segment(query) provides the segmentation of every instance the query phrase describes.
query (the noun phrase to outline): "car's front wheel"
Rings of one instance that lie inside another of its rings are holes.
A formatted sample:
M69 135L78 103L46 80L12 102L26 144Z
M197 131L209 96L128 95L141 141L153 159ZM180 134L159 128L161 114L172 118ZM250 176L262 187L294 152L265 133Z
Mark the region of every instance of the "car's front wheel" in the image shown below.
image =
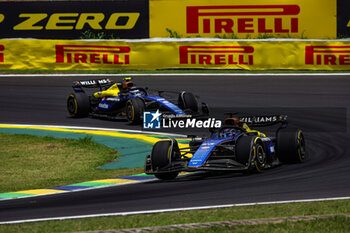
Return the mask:
M264 170L266 163L266 152L263 143L262 143L260 138L255 136L241 136L238 140L236 144L235 149L236 161L246 166L248 172L249 171L254 171L261 172Z
M155 173L155 175L158 179L167 180L171 180L176 178L179 172L171 172L161 171L162 169L168 165L169 165L172 160L176 158L176 157L179 153L179 150L176 141L175 142L172 148L171 143L173 142L169 141L158 141L153 147L151 156L152 166L152 170L157 173ZM160 171L158 174L157 171Z
M144 110L145 106L144 101L138 98L134 98L127 101L126 108L126 115L129 122L129 124L135 125L136 124L140 124L142 121L142 117Z
M193 93L187 92L182 92L179 97L179 102L178 104L180 108L184 109L188 109L194 112L198 112L198 102L196 98Z

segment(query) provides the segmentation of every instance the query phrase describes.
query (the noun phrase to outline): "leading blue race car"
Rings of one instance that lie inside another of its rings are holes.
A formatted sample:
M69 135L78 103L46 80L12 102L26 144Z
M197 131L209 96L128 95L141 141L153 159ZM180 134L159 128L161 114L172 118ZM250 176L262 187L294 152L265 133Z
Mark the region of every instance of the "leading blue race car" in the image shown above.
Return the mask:
M192 172L199 171L233 171L262 172L264 169L273 167L283 163L299 163L304 162L305 154L305 141L304 136L301 130L287 127L287 117L282 115L265 116L243 117L237 118L231 116L225 119L223 127L217 130L212 132L210 137L206 139L199 139L193 138L188 147L180 148L176 140L172 139L157 142L153 147L151 154L146 156L145 169L145 174L154 174L157 178L165 180L175 179L180 171ZM280 127L276 131L274 136L270 137L263 133L249 127L268 126L276 125L280 123Z
M151 91L146 88L135 87L132 78L128 77L119 82L114 82L108 79L104 79L81 81L77 81L73 82L73 93L69 94L67 98L67 109L70 116L75 118L91 116L94 117L101 117L111 119L127 119L130 124L141 124L144 111L156 111L158 110L164 114L189 115L195 117L208 115L209 111L207 105L204 103L199 104L197 97L192 93L183 91L181 92L157 91ZM89 89L99 89L90 94L86 92Z

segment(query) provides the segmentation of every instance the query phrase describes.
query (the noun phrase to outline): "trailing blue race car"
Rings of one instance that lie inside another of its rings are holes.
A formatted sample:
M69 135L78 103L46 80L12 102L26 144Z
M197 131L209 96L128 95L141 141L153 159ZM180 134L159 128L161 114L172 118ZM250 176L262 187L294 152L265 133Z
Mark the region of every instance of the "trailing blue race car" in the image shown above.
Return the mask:
M302 131L298 129L288 129L286 117L282 115L247 117L236 118L231 116L225 119L223 127L217 130L212 132L210 137L206 139L198 139L194 138L189 143L189 147L183 148L179 148L177 141L172 139L157 142L153 147L151 155L147 155L145 163L145 172L148 174L154 174L157 178L166 180L175 179L180 171L192 172L199 171L250 171L262 172L264 169L273 167L283 163L299 163L304 162L305 152L305 140ZM281 124L273 137L269 137L262 133L256 130L252 130L250 127L275 125L276 124Z
M102 117L110 119L127 119L130 124L141 124L144 111L155 111L160 110L163 114L168 113L179 115L183 115L188 114L194 117L203 115L207 115L209 111L207 105L204 103L199 104L196 96L189 92L184 91L180 92L154 91L150 91L146 88L135 87L132 79L128 77L119 82L114 82L108 79L104 79L83 81L75 81L72 85L74 92L68 95L67 100L67 109L70 116L75 118L91 116L96 117ZM92 89L100 89L90 94L85 91L89 88Z

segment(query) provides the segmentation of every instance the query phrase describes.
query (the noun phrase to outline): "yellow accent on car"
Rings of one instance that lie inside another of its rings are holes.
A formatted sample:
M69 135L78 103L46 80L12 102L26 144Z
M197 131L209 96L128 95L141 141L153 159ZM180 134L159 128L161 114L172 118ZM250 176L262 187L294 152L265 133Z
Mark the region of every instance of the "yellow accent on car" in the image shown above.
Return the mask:
M170 161L171 147L170 145L168 151L167 155L168 161Z
M299 161L301 162L305 161L304 160L301 155L301 149L299 145L297 150L298 150ZM299 129L297 139L297 143L300 144L301 131Z
M128 99L127 104L126 111L129 115L128 111L129 113L129 109L128 109L130 105L132 111L131 114L131 119L129 119L129 123L132 123L134 120L135 112L134 107L130 99L129 101Z
M252 132L257 134L257 136L262 137L266 137L266 136L265 134L260 132L260 131L250 129L250 127L245 123L243 123L242 128L243 128L249 133L251 133Z
M74 108L75 106L74 110L74 114L72 114L72 116L76 115L78 110L77 108L78 108L77 102L75 96L72 94L70 94L67 99L72 98L73 98L74 102Z
M254 162L256 169L259 173L263 171L259 168L259 167L256 160L257 152L256 148L257 142L260 138L258 137L256 137L254 141L254 148L253 146L254 154L254 158L255 156ZM261 133L257 131L255 131L257 130L253 130L251 131L256 132ZM264 167L264 164L263 165Z
M118 96L120 92L120 90L116 82L115 84L114 84L106 90L97 92L94 93L94 97L97 98L101 98L107 96Z
M262 172L262 171L257 164L257 162L255 160L254 162L256 169L259 173Z

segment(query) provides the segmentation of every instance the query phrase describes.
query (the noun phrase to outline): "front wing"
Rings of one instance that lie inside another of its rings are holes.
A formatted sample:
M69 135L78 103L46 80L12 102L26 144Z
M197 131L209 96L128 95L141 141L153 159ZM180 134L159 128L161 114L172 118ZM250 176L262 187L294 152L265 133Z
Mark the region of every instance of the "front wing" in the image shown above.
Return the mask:
M202 165L197 167L191 166L189 166L189 159L185 159L181 160L173 161L168 165L159 170L155 171L152 169L152 165L151 156L147 154L145 164L145 173L148 174L166 173L171 172L179 172L183 171L187 172L206 171L245 171L249 169L249 167L250 166L239 163L236 161L232 159L217 159L213 160L209 159Z

